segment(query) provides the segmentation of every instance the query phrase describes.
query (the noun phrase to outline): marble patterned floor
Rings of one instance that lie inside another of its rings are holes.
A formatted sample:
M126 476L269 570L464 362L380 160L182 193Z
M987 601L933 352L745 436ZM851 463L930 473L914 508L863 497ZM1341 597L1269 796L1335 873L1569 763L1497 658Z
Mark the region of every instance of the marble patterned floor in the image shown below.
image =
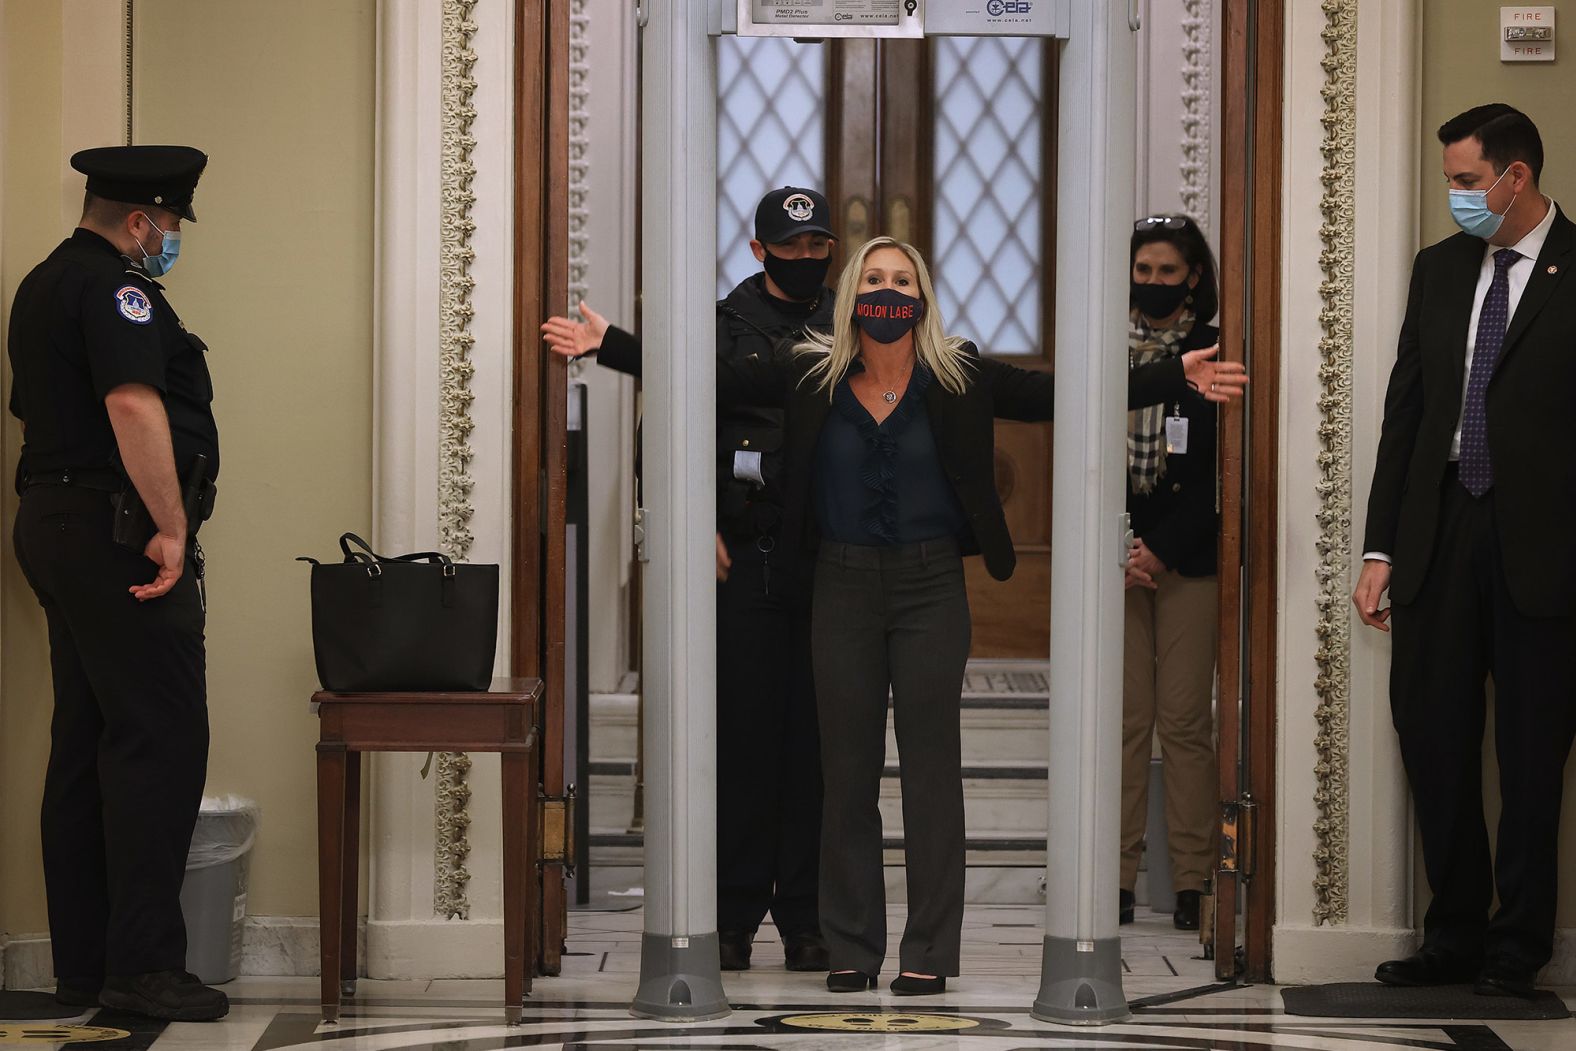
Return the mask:
M1135 1011L1127 1023L1091 1029L1058 1027L1033 1020L1028 1010L1038 989L1041 909L1023 906L970 906L965 929L963 975L940 997L895 998L885 990L845 996L827 993L822 975L786 973L773 929L762 927L751 971L723 976L733 1014L715 1021L679 1025L634 1020L627 1012L638 974L641 912L574 912L562 977L537 980L522 1027L506 1027L501 1020L501 981L362 981L339 1026L319 1023L315 978L242 978L225 986L234 1006L227 1020L212 1024L138 1025L125 1017L97 1011L54 1027L0 1025L0 1045L119 1051L479 1051L531 1047L618 1051L705 1048L721 1051L895 1048L1012 1051L1029 1048L1298 1050L1305 1051L1381 1051L1422 1048L1443 1051L1571 1051L1576 1048L1576 1020L1545 1022L1362 1021L1313 1019L1286 1015L1276 987L1218 987L1193 937L1172 930L1168 917L1140 911L1139 923L1124 929L1124 989ZM894 908L889 929L901 930L902 910ZM803 1028L830 1023L846 1029Z

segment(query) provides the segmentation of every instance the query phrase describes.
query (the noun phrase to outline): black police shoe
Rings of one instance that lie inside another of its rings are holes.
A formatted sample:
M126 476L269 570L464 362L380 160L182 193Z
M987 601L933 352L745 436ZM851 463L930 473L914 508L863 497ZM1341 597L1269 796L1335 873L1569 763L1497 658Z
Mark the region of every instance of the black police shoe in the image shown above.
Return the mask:
M819 933L801 933L799 934L784 934L783 939L786 970L800 972L825 971L829 969L829 960L828 951Z
M1392 986L1413 987L1436 986L1462 984L1473 981L1479 970L1477 962L1461 959L1451 954L1425 948L1408 957L1383 963L1376 969L1375 978L1378 982Z
M1198 929L1200 924L1201 891L1193 890L1184 890L1177 893L1173 920L1175 929L1190 931Z
M168 970L128 976L112 976L106 978L98 1000L102 1006L154 1018L177 1021L210 1021L222 1018L228 1013L228 997L222 992L203 985L195 976L183 971Z
M726 930L719 932L719 949L720 969L724 971L744 971L750 969L752 933L744 931Z
M1483 996L1531 999L1536 997L1535 972L1503 960L1491 960L1486 963L1474 984L1474 993Z
M84 1007L99 1007L99 996L103 983L102 978L68 978L62 977L57 979L55 998L57 1002L65 1006Z

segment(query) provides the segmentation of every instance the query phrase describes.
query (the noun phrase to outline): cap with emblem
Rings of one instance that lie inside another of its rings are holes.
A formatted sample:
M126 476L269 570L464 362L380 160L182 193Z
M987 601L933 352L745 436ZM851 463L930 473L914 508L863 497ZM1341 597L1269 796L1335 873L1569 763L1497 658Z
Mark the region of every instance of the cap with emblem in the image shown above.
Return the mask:
M816 190L789 186L770 191L759 203L755 216L755 239L765 244L780 244L801 233L807 232L820 233L830 237L836 236L830 226L831 210L826 198Z
M87 176L86 189L95 196L117 202L158 206L189 221L196 221L192 203L195 188L208 159L203 152L192 147L175 145L103 146L79 151L70 158L72 167Z

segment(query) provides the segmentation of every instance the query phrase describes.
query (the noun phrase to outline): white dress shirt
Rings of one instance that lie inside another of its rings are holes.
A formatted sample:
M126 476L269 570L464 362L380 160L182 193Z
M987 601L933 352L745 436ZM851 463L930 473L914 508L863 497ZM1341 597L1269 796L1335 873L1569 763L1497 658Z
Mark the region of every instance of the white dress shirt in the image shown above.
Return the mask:
M1470 377L1477 333L1478 319L1495 271L1494 254L1503 247L1513 248L1520 256L1506 268L1508 287L1508 316L1513 319L1521 298L1555 217L1557 206L1545 195L1546 214L1538 224L1514 245L1502 247L1486 242L1465 340L1465 360L1461 401L1462 407L1450 446L1449 461L1459 460L1462 425L1465 410L1466 387ZM1367 552L1362 558L1391 562L1390 554L1381 552Z

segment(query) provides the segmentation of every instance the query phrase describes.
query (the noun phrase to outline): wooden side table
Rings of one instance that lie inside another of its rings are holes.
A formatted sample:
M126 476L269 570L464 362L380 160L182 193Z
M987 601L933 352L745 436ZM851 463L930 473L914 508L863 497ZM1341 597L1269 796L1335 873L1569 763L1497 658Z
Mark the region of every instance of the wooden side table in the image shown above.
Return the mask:
M521 1022L525 995L530 991L537 916L532 904L533 871L531 852L537 837L537 772L534 758L536 706L543 690L540 679L497 679L487 692L423 693L315 693L311 699L320 719L320 739L317 749L322 1012L325 1021L338 1021L342 995L353 995L357 973L357 930L361 752L500 752L502 784L503 913L505 958L505 1013L508 1024Z

